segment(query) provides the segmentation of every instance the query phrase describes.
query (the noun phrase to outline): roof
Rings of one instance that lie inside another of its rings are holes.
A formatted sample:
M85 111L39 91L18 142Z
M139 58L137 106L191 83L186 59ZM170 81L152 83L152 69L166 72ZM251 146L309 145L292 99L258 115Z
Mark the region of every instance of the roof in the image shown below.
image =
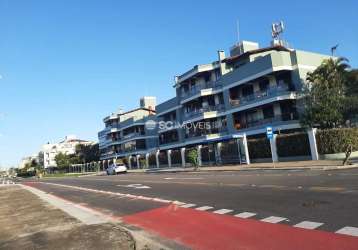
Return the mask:
M244 58L251 55L268 51L272 50L281 51L291 51L285 47L280 45L275 45L277 46L272 46L264 48L257 49L255 50L251 50L239 55L232 56L224 59L223 62L230 63L231 63L238 60L242 58Z
M137 108L127 111L123 113L120 113L114 114L110 116L105 117L103 120L105 122L112 119L116 119L122 115L126 115L126 114L140 110L144 110L150 112L156 113L156 111L155 110L142 107L138 107L140 108Z

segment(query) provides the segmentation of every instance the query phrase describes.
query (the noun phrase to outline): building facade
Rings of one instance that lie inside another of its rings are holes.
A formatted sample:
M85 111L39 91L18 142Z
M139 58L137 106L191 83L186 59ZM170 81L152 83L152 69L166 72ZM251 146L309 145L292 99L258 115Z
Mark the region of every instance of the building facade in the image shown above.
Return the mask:
M24 157L22 158L20 164L19 163L18 169L22 169L25 168L26 164L30 164L32 161L36 161L36 163L40 163L39 154L35 154L30 156Z
M156 149L158 145L157 142L157 131L155 121L156 117L155 115L156 97L144 97L140 99L140 107L126 112L120 111L112 114L104 118L105 129L98 133L99 141L99 147L101 155L101 160L106 161L116 159L122 159L131 167L141 167L140 164L144 165L145 156L148 152ZM152 127L150 125L153 120Z
M43 155L44 159L43 160L44 168L52 168L57 167L57 166L55 159L56 155L60 153L67 154L67 155L74 154L76 149L76 146L82 144L82 145L86 145L95 144L93 143L95 142L78 139L75 135L67 135L64 140L58 143L48 143L43 145L42 148Z
M265 136L266 126L271 126L273 130L282 133L300 130L299 117L303 107L301 95L304 86L307 73L316 69L328 56L289 48L279 43L263 48L253 42L243 41L230 48L230 56L225 56L224 51L218 51L218 60L208 64L198 65L180 75L175 77L175 97L156 106L156 118L157 128L151 131L157 133L157 141L136 156L146 158L146 166L154 167L180 165L185 166L188 152L193 148L198 149L199 164L245 163L249 163L249 158L247 150L246 138ZM100 137L104 135L102 130ZM109 158L113 157L113 153ZM119 156L127 156L123 154Z

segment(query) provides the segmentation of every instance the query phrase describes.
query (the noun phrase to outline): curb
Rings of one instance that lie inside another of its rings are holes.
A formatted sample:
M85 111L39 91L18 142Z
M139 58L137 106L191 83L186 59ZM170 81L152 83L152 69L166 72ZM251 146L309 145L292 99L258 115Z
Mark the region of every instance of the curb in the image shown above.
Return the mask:
M195 173L222 172L231 172L248 171L252 171L265 170L263 171L272 170L303 170L301 171L308 170L324 170L324 171L352 169L358 168L358 164L352 164L354 165L340 166L323 166L301 167L275 167L277 168L271 167L253 168L247 167L248 168L233 169L200 169L200 167L197 171L189 169L165 169L149 170L145 170L140 172L134 171L129 170L128 172L132 174L136 174L157 173L182 173L180 172L187 173Z

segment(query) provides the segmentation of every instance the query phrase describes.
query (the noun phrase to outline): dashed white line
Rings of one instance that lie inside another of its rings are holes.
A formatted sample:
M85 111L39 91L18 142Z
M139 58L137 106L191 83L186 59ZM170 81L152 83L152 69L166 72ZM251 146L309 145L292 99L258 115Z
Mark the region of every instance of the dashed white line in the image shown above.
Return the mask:
M348 235L353 236L358 236L358 228L356 227L352 227L346 226L348 227L345 227L337 231L336 232L336 233Z
M256 215L256 213L244 212L240 213L233 216L243 218L248 218Z
M180 206L182 206L186 204L186 203L178 201L173 201L173 204Z
M321 226L322 224L323 226L323 223L308 221L303 221L293 226L295 227L307 229L315 229Z
M286 218L282 217L271 216L266 218L265 218L260 221L271 223L276 223L286 220Z
M196 210L204 211L214 208L210 206L204 206L196 208Z
M184 204L186 205L181 205L181 207L186 208L188 208L196 206L196 204Z
M218 209L220 210L213 211L213 213L220 214L224 214L232 212L234 210L226 209Z

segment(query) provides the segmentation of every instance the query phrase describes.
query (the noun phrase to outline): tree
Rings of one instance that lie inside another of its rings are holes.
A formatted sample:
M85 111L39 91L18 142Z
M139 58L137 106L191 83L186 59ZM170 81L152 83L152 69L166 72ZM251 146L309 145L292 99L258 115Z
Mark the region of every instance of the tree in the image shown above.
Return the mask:
M344 104L345 109L343 115L345 119L346 120L347 120L349 124L353 120L358 120L357 113L358 115L358 69L356 69L349 72L348 77L346 89L346 96Z
M349 74L347 60L343 58L324 60L320 66L315 71L308 73L307 78L308 82L303 92L304 96L304 111L301 117L301 125L308 127L333 128L343 124L347 107L345 105L347 100L345 95L348 84L348 80Z
M44 167L44 155L43 151L40 151L38 154L38 160L39 158L38 164L43 167L42 168Z
M198 163L198 154L197 149L194 148L189 150L187 158L189 163L190 163L194 166L195 170L197 169L199 164Z
M71 156L63 153L62 152L58 153L55 157L55 160L58 168L63 170L64 169L70 166L71 164Z
M92 144L86 145L82 144L78 144L76 147L76 155L78 156L79 160L78 164L79 163L96 161L99 161L100 157L99 146L98 144Z

